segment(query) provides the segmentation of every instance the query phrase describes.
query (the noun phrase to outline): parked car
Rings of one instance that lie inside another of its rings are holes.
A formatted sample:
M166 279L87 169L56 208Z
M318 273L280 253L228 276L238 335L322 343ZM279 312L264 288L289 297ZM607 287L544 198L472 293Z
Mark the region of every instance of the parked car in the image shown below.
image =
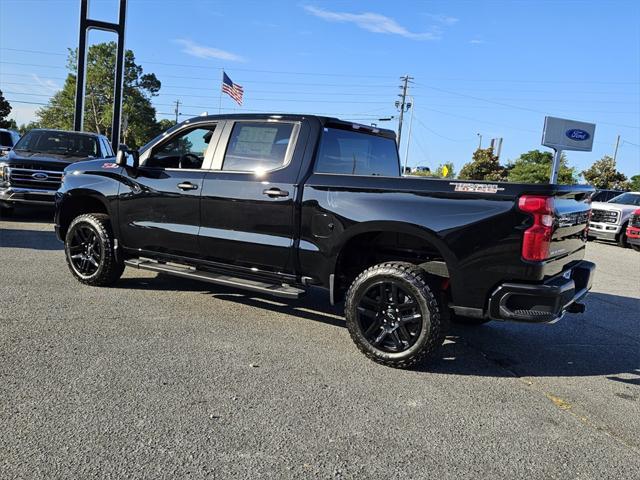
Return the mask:
M13 130L5 129L0 127L0 157L5 155L13 148L20 138L19 133Z
M589 226L589 236L604 240L615 241L619 246L624 247L628 246L628 242L626 232L629 220L634 211L640 206L640 192L625 192L615 197L607 202L592 202L592 213Z
M325 117L294 115L243 115L197 117L174 127L137 152L120 149L115 164L96 159L67 166L61 187L56 195L55 231L63 242L70 273L82 283L98 286L114 284L127 266L293 299L315 286L325 289L332 304L345 300L346 325L353 340L365 355L379 363L404 368L434 353L443 341L449 318L480 324L491 319L552 323L567 313L585 310L579 302L590 290L595 264L583 260L592 189L588 186L456 181L401 176L394 132Z
M629 219L626 234L629 244L635 251L640 251L640 208L636 209Z
M619 195L625 192L618 190L613 190L601 189L595 191L591 198L591 202L606 202Z
M9 214L17 204L48 205L53 206L55 193L60 186L64 168L71 164L82 160L114 157L114 153L106 137L98 134L41 129L34 129L25 134L17 143L7 156L0 159L0 208L4 214Z

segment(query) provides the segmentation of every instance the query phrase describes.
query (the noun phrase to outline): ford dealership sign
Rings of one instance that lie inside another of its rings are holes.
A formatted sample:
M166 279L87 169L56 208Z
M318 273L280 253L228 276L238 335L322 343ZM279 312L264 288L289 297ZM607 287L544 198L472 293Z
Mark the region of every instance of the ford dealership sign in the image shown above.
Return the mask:
M591 151L595 132L595 124L588 123L553 117L545 117L544 132L543 131L542 145L550 147L556 150L566 150Z
M566 136L570 139L578 141L584 141L589 139L591 135L587 132L583 130L579 129L571 129L566 131Z

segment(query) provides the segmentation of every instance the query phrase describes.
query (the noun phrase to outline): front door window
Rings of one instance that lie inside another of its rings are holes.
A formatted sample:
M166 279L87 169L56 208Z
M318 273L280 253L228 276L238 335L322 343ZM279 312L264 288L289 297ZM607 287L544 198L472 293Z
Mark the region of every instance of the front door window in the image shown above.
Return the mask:
M145 166L153 168L174 169L201 169L207 153L209 149L215 126L206 126L184 131L171 138L154 149L151 156L145 161Z

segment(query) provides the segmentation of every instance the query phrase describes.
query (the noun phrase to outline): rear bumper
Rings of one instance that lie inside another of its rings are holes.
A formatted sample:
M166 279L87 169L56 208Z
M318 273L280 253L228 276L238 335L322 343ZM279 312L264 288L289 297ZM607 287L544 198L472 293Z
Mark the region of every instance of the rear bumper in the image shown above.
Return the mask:
M598 238L610 240L615 240L621 229L621 225L617 225L609 223L591 222L589 225L589 230L588 235Z
M34 189L13 187L9 187L0 189L0 203L9 204L24 204L47 205L54 205L56 190L50 190Z
M586 295L591 288L596 265L587 261L582 261L572 268L550 279L542 284L503 283L492 294L489 301L489 317L493 319L538 323L547 323L554 322L560 319L572 304L577 302Z

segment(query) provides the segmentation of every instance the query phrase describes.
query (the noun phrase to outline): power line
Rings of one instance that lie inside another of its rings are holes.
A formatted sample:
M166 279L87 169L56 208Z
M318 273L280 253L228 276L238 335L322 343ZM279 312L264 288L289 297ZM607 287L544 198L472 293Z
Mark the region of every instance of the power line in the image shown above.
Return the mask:
M590 84L633 85L638 85L639 81L613 81L609 80L605 81L577 79L578 80L565 80L509 79L500 78L496 79L481 79L468 77L460 78L443 77L438 79L444 81L484 82L503 83L564 84L569 84L573 85L577 83ZM233 70L238 71L258 73L268 73L290 75L324 76L333 77L368 78L393 78L393 75L383 74L360 74L313 72L289 71L256 69L238 67L234 67ZM174 66L184 68L196 68L214 70L221 70L223 66L214 66L151 61L151 60L140 59L139 62L143 63L167 66ZM67 53L0 47L0 50L12 51L22 53L29 53L60 56L67 56ZM38 65L50 68L67 68L57 66L45 65ZM11 62L0 62L0 63L19 64ZM35 64L23 64L26 65L39 66Z
M463 94L431 86L426 86L424 87L431 89L458 96L472 99L502 106L541 114L546 115L550 112L533 109L526 107L519 106L475 96L471 95ZM636 126L623 125L600 121L599 123L609 125L621 127L628 128L640 129L640 127Z
M420 119L417 117L415 117L415 121L416 119L420 125L426 130L435 135L439 137L453 142L460 143L465 143L470 141L471 139L467 140L459 139L454 139L441 134L430 128Z
M251 93L265 93L277 95L318 95L366 97L377 96L383 96L385 95L374 93L317 92L303 91L289 91L263 90L251 90ZM173 96L177 94L183 97L198 98L210 98L210 95L201 95L185 94L181 92L184 90L200 90L210 92L215 92L215 89L208 87L190 87L174 85L162 85L162 90L153 96ZM580 111L596 113L617 114L634 114L640 110L624 111L619 111L597 110L577 108L572 106L571 111ZM457 104L436 104L429 102L430 105L448 108L485 108L479 105ZM40 83L20 82L10 82L2 81L0 84L5 85L26 86L41 87L48 88ZM617 101L609 101L589 100L589 103L598 103L627 104L631 102ZM547 102L551 102L558 103L558 100L550 99L539 99L521 99L526 101ZM330 102L333 100L327 99L316 99L312 100L302 99L290 99L290 101L313 101ZM497 104L503 108L513 108L513 105L503 104ZM280 101L289 101L289 99L272 98L267 100ZM412 95L412 97L419 98L428 98L418 95ZM576 102L575 100L563 99L567 102ZM172 89L176 89L179 91L167 91L167 88ZM496 100L485 99L484 101L496 102ZM358 102L345 102L348 103L360 103ZM541 111L535 111L539 113L544 113Z

